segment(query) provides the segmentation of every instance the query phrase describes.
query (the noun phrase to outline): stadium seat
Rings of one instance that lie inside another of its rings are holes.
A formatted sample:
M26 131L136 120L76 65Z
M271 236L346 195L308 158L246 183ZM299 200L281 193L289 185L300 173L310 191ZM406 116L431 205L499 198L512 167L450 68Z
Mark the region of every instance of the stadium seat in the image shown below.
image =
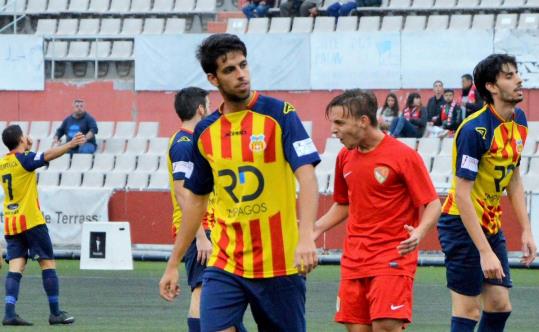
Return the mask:
M120 121L116 123L116 129L114 135L115 138L133 138L135 135L136 122L132 121Z
M535 30L539 29L539 14L524 13L520 15L520 18L517 29L522 30Z
M480 5L479 7L486 8L499 8L502 4L502 0L481 0Z
M78 35L94 35L98 34L99 30L99 19L81 19L79 25Z
M92 169L92 171L108 172L113 170L114 168L115 156L114 154L101 154L99 153L94 155L94 161Z
M49 170L45 171L39 172L38 179L38 185L41 186L58 186L59 182L60 173L56 171L50 171Z
M457 0L435 0L434 7L435 8L451 8L455 7L456 1Z
M87 0L70 0L69 6L68 8L68 12L75 12L79 13L86 12L88 11L89 4L89 1Z
M196 3L195 10L196 12L209 13L214 13L216 10L216 0L197 0Z
M158 172L168 172L168 154L164 153L167 155L162 155L158 156L159 158L159 165L157 171ZM148 156L150 155L145 155Z
M10 14L13 13L21 14L24 13L27 5L27 1L25 0L13 0L9 1L6 1L5 5L6 5L5 11Z
M526 7L539 8L539 0L527 0L526 5Z
M152 1L150 0L133 0L131 6L130 10L131 12L142 13L146 13L150 11L151 9Z
M186 19L182 18L168 18L166 22L165 29L163 33L166 34L180 34L185 32L186 30Z
M148 189L155 189L168 190L169 188L169 177L167 173L165 172L157 172L151 174Z
M106 174L104 185L105 188L116 189L122 189L125 187L126 183L127 175L126 173L116 172L111 172Z
M32 0L28 2L26 9L26 13L29 14L38 14L45 13L47 6L47 0Z
M330 137L326 139L324 150L324 154L332 154L337 155L344 146L340 141L338 138L332 137Z
M518 16L517 14L498 14L496 18L496 24L495 28L498 29L515 29L517 24Z
M22 131L24 134L28 134L29 130L29 122L27 121L11 121L10 120L9 125L16 125L20 126Z
M403 143L413 149L416 150L417 146L417 139L415 138L398 138L398 140L402 143Z
M154 4L152 10L153 12L157 12L168 13L172 10L174 2L174 0L154 0Z
M104 59L109 57L110 55L111 45L112 41L100 41L94 42L94 41L90 43L90 51L89 56L92 57L96 57L96 54L98 59ZM98 126L99 131L98 135L102 134L101 133L101 127Z
M57 25L57 20L55 19L40 19L37 21L37 25L35 33L37 35L52 35L56 33Z
M50 122L48 121L32 121L30 127L29 136L34 139L39 139L49 137Z
M453 138L443 138L441 144L440 153L438 154L443 155L452 155L453 142Z
M65 171L69 168L70 162L70 158L69 154L65 154L60 157L49 162L49 165L47 170L61 171Z
M195 6L195 0L176 0L173 10L173 12L185 13L186 12L191 12L194 10Z
M0 132L2 132L7 126L7 122L5 121L0 121ZM2 144L0 144L0 145L4 145Z
M82 181L82 177L81 172L70 171L66 171L61 173L60 184L61 187L78 187L80 186Z
M423 161L427 171L428 172L430 173L431 170L433 157L431 155L427 155L421 154L420 155Z
M291 32L294 33L309 33L312 31L313 25L313 21L314 21L313 17L294 17Z
M121 21L120 19L116 18L105 18L107 19L102 19L101 24L100 34L103 35L117 35L120 33Z
M494 15L490 14L477 14L479 15L474 15L472 26L473 29L492 29L494 25Z
M268 31L269 23L269 19L265 17L263 18L253 18L249 20L248 24L248 28L247 32L250 33L267 33Z
M312 33L318 32L334 32L335 30L335 18L333 17L329 17L319 16L315 18L314 27Z
M93 155L91 154L73 154L71 161L70 171L75 171L84 172L88 171L92 169Z
M246 18L232 18L228 19L226 32L228 33L237 34L241 34L245 33L247 27L248 21Z
M437 186L438 188L439 184L444 184L448 182L450 178L450 176L446 174L429 173L431 180L436 188Z
M145 189L148 187L149 173L143 172L135 172L137 173L132 173L128 174L126 188L130 190L140 190Z
M157 155L145 155L143 156L139 156L136 171L139 172L154 172L158 169L159 161L159 156Z
M144 29L142 33L145 34L159 35L163 33L164 26L165 20L162 18L146 18L144 22Z
M292 19L289 17L276 17L271 19L270 27L268 33L288 33L290 30L292 22Z
M302 124L305 130L309 136L312 136L312 132L313 122L311 121L302 121Z
M352 32L357 31L358 27L358 17L356 16L343 16L345 17L341 17L337 20L336 31L339 32Z
M458 8L474 8L478 6L479 2L479 0L458 0L456 6Z
M448 28L449 22L449 16L447 15L430 15L428 19L426 30L429 31L441 30L445 30Z
M48 150L52 147L53 139L50 137L46 137L44 138L40 138L39 141L39 145L37 151L38 152L44 152ZM38 142L34 142L35 145Z
M140 18L125 18L123 22L123 26L120 35L127 36L139 35L142 31L143 20Z
M140 122L138 123L138 127L136 137L143 138L153 138L158 136L159 126L159 122L155 122L151 121L153 122Z
M54 1L49 1L47 9L48 14L49 13L53 13L57 14L62 12L66 12L68 4L68 0L56 0Z
M392 9L398 9L409 8L411 5L411 0L391 0L389 3L389 8Z
M319 193L324 194L328 191L329 180L330 174L328 173L324 173L322 174L316 174L318 186Z
M319 9L323 10L327 10L328 8L329 7L335 3L339 2L339 0L323 0L323 4L321 8Z
M88 57L90 43L86 41L71 41L69 47L69 51L67 57L69 59L84 59Z
M471 25L471 15L452 15L450 20L449 29L452 30L465 30L470 29Z
M359 31L364 32L371 32L378 31L380 26L380 16L362 16L359 21Z
M148 152L149 154L166 155L168 152L168 144L169 138L158 137L150 139L149 147Z
M128 139L127 144L126 153L135 154L142 154L146 152L146 150L148 143L148 139L146 138L130 138L132 139Z
M105 176L103 172L89 171L91 172L85 172L83 175L82 183L82 187L88 187L99 188L103 186L104 179L104 175Z
M403 24L403 16L384 16L382 20L381 31L390 32L397 32L401 31Z
M528 128L529 132L539 134L539 121L528 121Z
M7 148L4 144L0 144L0 155L3 155L9 152Z
M523 176L522 182L523 182L524 189L525 191L529 191L538 192L539 190L539 176L536 172L535 174L530 171L527 175Z
M110 2L109 0L90 0L89 8L88 11L94 13L103 13L107 12L109 8Z
M535 137L528 137L523 150L522 153L522 155L527 156L532 156L536 154L537 146L536 140Z
M406 17L405 25L404 26L403 31L424 31L426 26L427 18L426 16L414 16L410 15Z
M419 9L428 9L432 8L434 0L413 0L412 7L412 8Z
M111 138L105 140L105 146L104 153L106 153L119 154L124 152L125 144L126 140L123 138Z
M520 163L519 168L521 175L524 175L528 173L529 164L530 158L528 157L522 156L521 159Z
M112 45L111 54L110 53L110 58L120 60L126 60L131 58L132 57L133 47L133 42L131 41L114 41Z
M128 12L130 7L131 1L129 0L111 0L110 8L108 12L111 14L118 13L124 13Z
M50 137L53 137L56 133L57 130L61 125L63 121L60 121L56 120L51 122L51 126Z
M132 154L119 154L121 155L117 155L114 170L114 172L133 172L136 167L136 155Z
M524 0L505 0L502 5L502 7L513 7L517 8L520 7L524 7L524 5L526 1Z
M77 34L78 28L78 19L60 19L58 23L58 28L56 34L59 35L73 35Z
M431 172L433 174L439 174L448 176L451 174L452 168L452 156L448 155L439 155L435 157L434 158L434 159Z
M419 139L417 150L419 154L427 156L434 156L438 154L440 146L440 139L438 138L423 138Z

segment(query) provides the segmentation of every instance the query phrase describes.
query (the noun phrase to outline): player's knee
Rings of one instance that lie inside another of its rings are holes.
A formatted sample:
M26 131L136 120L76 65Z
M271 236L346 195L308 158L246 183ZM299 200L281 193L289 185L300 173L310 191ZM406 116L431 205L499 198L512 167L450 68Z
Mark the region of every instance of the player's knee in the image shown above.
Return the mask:
M491 312L511 312L512 310L512 306L510 300L505 298L500 297L498 298L493 298L488 300L488 303L485 303L485 310Z
M402 331L403 325L404 325L403 321L399 320L391 319L383 319L379 320L375 320L373 323L373 331L376 332L387 332Z
M50 269L54 269L56 268L54 260L44 259L39 261L39 264L42 270Z

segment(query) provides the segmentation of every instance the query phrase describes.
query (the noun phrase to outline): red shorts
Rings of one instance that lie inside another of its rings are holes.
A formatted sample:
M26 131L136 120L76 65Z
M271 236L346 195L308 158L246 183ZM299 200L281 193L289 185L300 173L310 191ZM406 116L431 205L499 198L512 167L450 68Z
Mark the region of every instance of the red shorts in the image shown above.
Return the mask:
M346 280L341 280L339 292L337 299L337 311L335 319L339 323L371 325L373 320L388 318L393 319L402 320L409 324L412 320L413 292L413 278L406 276L383 275L379 276Z

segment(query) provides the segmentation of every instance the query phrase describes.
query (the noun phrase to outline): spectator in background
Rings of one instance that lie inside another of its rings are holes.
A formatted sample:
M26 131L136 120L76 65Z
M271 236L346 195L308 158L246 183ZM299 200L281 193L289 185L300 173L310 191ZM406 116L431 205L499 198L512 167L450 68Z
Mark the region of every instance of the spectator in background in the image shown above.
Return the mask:
M305 17L315 17L319 15L318 6L320 3L316 0L289 0L281 3L280 8L280 17L294 17L298 16Z
M270 8L274 6L274 0L250 0L242 9L245 16L249 19L259 17L267 17L268 12Z
M412 93L408 96L406 106L400 116L395 119L391 125L390 134L394 137L413 137L420 138L424 134L427 122L427 113L426 108L423 107L421 101L421 96L417 93Z
M345 3L337 2L334 3L327 8L327 16L333 16L337 18L341 16L348 16L354 9L362 7L377 7L381 6L381 0L353 0Z
M434 95L428 100L427 107L427 121L435 123L439 117L441 108L445 104L444 95L444 89L443 82L437 79L433 84L433 89Z
M377 115L379 124L379 128L386 133L389 129L392 123L397 117L399 113L399 109L398 100L397 96L393 93L389 93L386 98L383 106L379 110Z
M465 74L461 77L462 87L462 92L461 107L464 114L464 118L477 111L481 109L484 103L482 99L478 93L476 88L473 82L473 77L469 74Z
M55 146L59 144L61 139L65 134L67 142L71 141L75 136L79 132L85 135L87 142L74 148L69 153L82 153L91 154L95 152L97 147L95 136L97 134L98 130L97 124L95 120L85 109L85 102L81 99L75 99L73 102L73 112L71 115L64 119L61 125L57 130L53 140L53 145Z
M461 117L460 107L454 99L454 91L451 89L446 89L444 92L444 96L445 104L441 106L440 116L435 124L435 125L440 126L445 130L452 132L456 131L456 130L462 121L462 115Z

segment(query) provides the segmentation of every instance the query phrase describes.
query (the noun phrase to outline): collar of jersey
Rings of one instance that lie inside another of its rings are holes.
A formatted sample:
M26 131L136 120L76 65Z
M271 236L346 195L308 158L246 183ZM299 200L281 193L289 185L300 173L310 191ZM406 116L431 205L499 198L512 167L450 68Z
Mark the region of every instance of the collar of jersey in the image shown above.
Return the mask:
M251 110L259 99L259 94L257 91L253 91L253 93L251 97L246 106L246 110ZM224 102L219 106L218 111L220 114L224 114L223 113Z
M514 121L515 117L515 112L513 112L513 113L510 120L504 120L495 109L493 104L488 104L488 107L493 115L500 121L503 123L506 122L510 122Z

